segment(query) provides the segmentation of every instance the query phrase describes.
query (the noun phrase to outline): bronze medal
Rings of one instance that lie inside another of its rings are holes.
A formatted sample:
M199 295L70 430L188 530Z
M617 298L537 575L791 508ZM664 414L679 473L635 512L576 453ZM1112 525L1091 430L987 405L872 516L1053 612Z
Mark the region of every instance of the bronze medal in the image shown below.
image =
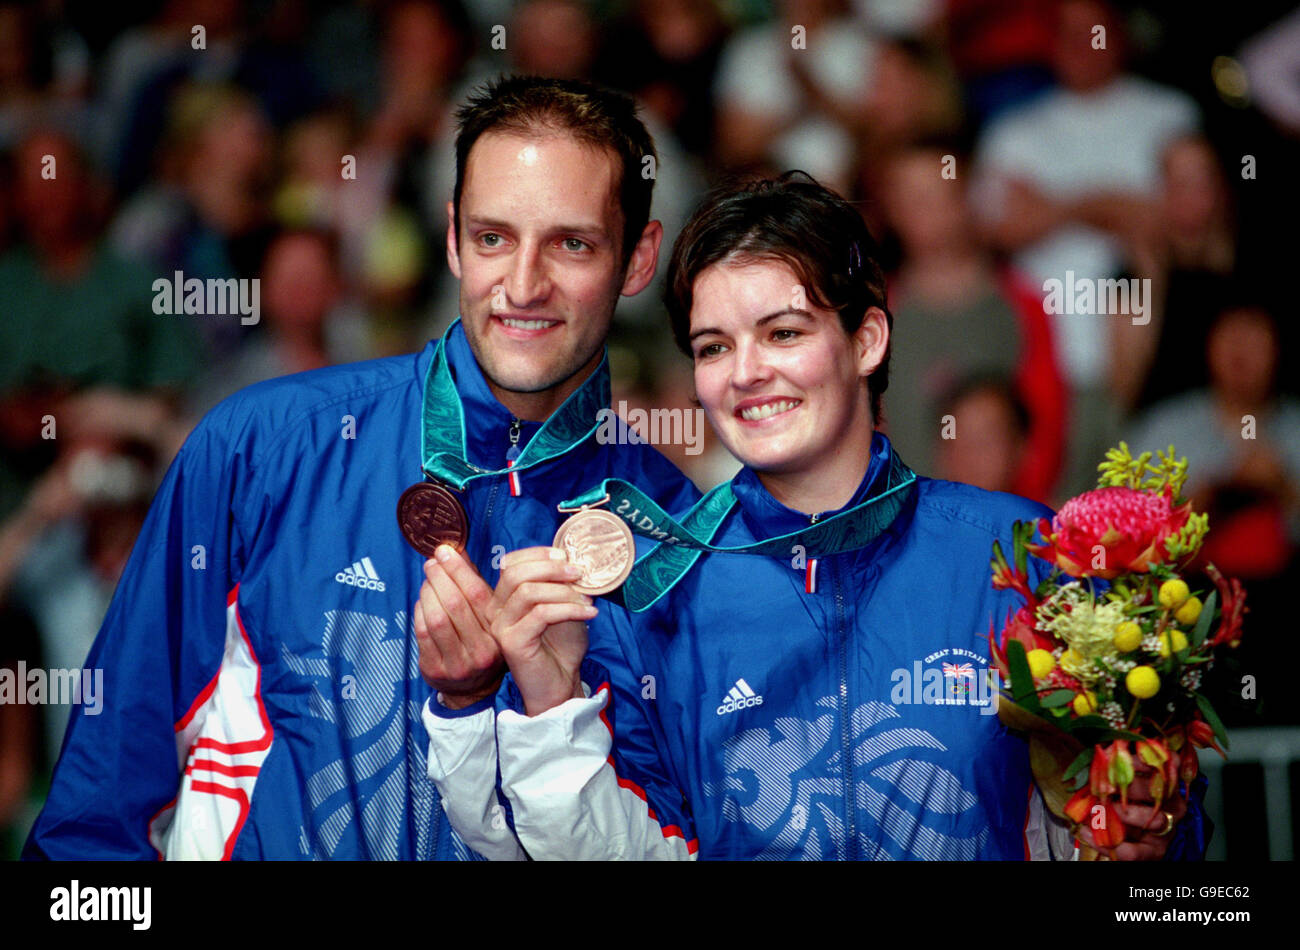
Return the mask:
M622 519L606 510L583 509L569 518L559 527L554 539L553 546L564 551L569 562L581 568L584 574L573 584L582 593L593 596L609 593L621 585L629 575L635 560L635 549L632 533Z
M426 557L432 557L439 544L449 544L463 554L468 536L468 522L465 510L453 493L444 486L430 482L423 482L408 487L400 497L397 509L398 523L408 543Z

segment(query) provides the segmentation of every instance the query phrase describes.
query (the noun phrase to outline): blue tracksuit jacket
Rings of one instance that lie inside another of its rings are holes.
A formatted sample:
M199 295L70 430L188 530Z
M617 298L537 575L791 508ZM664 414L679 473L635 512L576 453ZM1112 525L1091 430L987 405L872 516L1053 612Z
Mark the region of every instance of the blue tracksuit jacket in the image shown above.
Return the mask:
M425 771L427 738L418 716L431 691L419 676L410 612L420 590L423 558L404 541L395 519L398 496L420 478L420 399L435 343L416 354L330 368L257 384L232 396L207 415L188 438L158 491L86 665L104 670L103 708L99 715L73 714L49 795L24 851L31 858L448 858L469 856L452 834ZM693 486L657 450L642 444L599 444L593 434L562 457L520 474L522 494L513 498L506 476L476 479L462 496L471 527L467 554L492 585L501 553L549 542L562 519L555 506L601 477L617 476L651 486L668 510L681 510L699 498ZM459 327L453 325L446 350L466 415L468 462L490 469L504 468L512 417L493 397ZM540 426L524 422L521 446Z

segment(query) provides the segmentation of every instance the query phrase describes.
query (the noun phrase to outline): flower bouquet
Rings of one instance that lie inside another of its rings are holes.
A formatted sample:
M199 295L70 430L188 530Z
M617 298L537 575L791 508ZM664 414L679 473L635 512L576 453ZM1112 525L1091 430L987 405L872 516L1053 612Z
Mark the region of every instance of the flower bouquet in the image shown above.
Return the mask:
M1225 578L1210 564L1204 570L1216 589L1194 592L1182 575L1199 550L1208 530L1208 519L1180 497L1188 465L1170 452L1133 458L1123 442L1100 465L1099 487L1067 501L1051 522L1015 523L1011 564L995 541L992 562L994 588L1016 590L1025 604L1009 616L1000 634L989 633L994 662L1009 687L1000 697L998 713L1005 725L1029 735L1031 767L1050 810L1076 828L1087 826L1093 841L1111 856L1128 831L1114 805L1116 799L1126 804L1136 767L1148 766L1149 789L1157 809L1198 773L1197 748L1214 747L1222 756L1228 743L1221 721L1199 687L1218 650L1239 645L1246 597L1239 581ZM1053 565L1049 576L1031 590L1027 566L1029 552ZM1099 856L1084 846L1085 859Z

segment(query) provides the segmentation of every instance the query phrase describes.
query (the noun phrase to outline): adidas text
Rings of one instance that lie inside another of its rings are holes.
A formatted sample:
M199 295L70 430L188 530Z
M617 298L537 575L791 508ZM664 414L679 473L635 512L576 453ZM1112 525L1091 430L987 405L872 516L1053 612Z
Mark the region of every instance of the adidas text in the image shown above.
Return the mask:
M336 573L335 580L340 583L368 590L382 592L386 590L384 582L380 580L369 558L367 557Z
M722 716L743 709L761 705L764 697L756 694L746 681L741 677L729 691L722 703L717 709L717 715Z

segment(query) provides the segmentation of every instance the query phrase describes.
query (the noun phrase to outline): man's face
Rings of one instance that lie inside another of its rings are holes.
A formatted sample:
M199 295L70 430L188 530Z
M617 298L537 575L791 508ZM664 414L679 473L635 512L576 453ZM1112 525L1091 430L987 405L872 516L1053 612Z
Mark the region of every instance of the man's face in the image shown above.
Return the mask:
M1053 65L1058 81L1066 88L1076 92L1087 92L1104 86L1120 73L1122 66L1122 36L1118 24L1111 15L1107 5L1089 0L1068 0L1059 6L1053 57ZM1094 31L1098 25L1105 28L1105 45L1100 47L1101 34Z
M467 337L479 363L496 393L555 393L552 410L597 366L619 294L639 292L647 281L624 279L622 248L623 217L618 200L618 159L614 153L586 146L562 135L528 136L492 131L478 138L467 159L460 208L460 233L449 223L448 262L460 282L460 310Z

